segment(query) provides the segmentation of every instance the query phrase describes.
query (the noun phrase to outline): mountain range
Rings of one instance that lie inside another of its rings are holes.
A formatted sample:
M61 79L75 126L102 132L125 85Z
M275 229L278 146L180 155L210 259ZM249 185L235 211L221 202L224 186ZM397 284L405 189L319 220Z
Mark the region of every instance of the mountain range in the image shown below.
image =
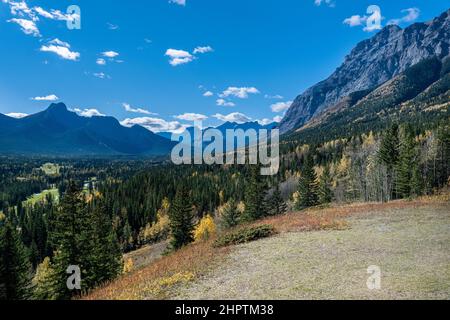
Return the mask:
M292 131L301 127L312 119L327 111L337 107L345 101L363 97L383 84L399 75L414 65L426 59L434 57L442 61L449 55L450 37L450 9L428 23L415 23L404 29L396 25L388 25L371 38L360 42L345 59L343 63L331 76L308 89L296 98L281 122L279 127L282 134Z
M414 24L404 29L394 25L387 26L371 38L359 43L345 59L343 64L329 77L308 89L296 98L280 124L272 123L264 126L256 122L242 123L227 122L216 128L225 135L226 129L271 129L277 126L286 137L294 136L312 140L337 138L383 128L386 124L395 121L415 121L419 119L448 121L450 105L450 9L429 22ZM50 105L47 110L19 119L13 118L0 114L0 154L80 155L167 155L176 143L170 140L171 134L167 132L156 134L140 126L124 127L114 117L82 117L71 111L62 103ZM187 129L193 137L193 127Z
M82 155L94 155L98 156L105 155L138 155L149 156L169 154L176 142L171 141L171 133L163 132L156 134L138 125L129 128L121 125L114 117L82 117L68 110L64 103L52 104L44 111L19 119L0 114L0 153L11 154L67 155L73 156ZM276 123L262 125L257 122L240 123L226 122L220 126L216 128L225 135L227 129L256 129L254 130L275 128ZM188 130L194 139L194 128L189 126Z
M26 154L63 155L158 155L170 153L173 143L138 125L128 128L123 126L114 117L82 117L73 112L69 111L63 103L51 104L49 108L44 111L19 119L13 118L0 114L0 153Z
M241 123L233 122L226 122L221 125L217 127L211 127L205 128L201 131L205 131L209 129L216 129L220 131L225 138L226 134L226 130L237 130L241 129L245 131L251 129L258 131L263 129L270 130L276 128L278 125L278 123L274 122L265 125L258 123L260 122L254 121L255 122L250 121L250 122ZM168 132L160 132L159 135L168 139L172 139L171 138L172 133ZM194 138L194 127L188 127L186 130L190 133L191 137Z

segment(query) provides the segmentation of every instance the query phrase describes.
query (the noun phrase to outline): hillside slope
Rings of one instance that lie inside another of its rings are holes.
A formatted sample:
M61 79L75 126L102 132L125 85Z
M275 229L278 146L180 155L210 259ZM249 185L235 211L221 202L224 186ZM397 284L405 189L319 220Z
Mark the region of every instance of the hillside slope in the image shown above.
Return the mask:
M296 232L283 233L277 237L243 245L235 249L217 269L191 284L174 290L173 299L234 299L258 300L263 299L287 299L291 300L306 299L450 299L450 293L450 206L437 207L401 208L375 210L349 219L351 229L342 231L331 230L306 233ZM366 284L368 277L367 268L373 265L379 266L381 270L381 290L369 290Z
M85 299L283 299L413 299L450 298L450 207L447 195L440 199L425 199L412 202L400 201L383 204L358 204L321 209L316 209L269 218L257 224L272 224L280 234L275 237L233 247L212 248L212 240L193 244L167 256L161 257L110 284L91 293ZM366 284L368 276L367 267L378 264L382 272L382 289L373 291L368 290Z
M331 140L336 138L361 134L373 130L381 130L394 122L403 123L426 123L430 125L437 122L447 120L450 116L450 75L449 71L450 59L445 59L443 63L438 59L434 57L422 61L406 70L402 73L373 90L356 92L344 98L336 104L314 118L291 134L286 136L290 138L298 138L309 141L318 137Z
M416 23L403 30L399 27L394 25L387 26L373 37L358 44L346 58L342 65L327 79L313 86L297 97L280 124L280 129L283 134L300 127L316 116L334 105L351 93L375 88L397 76L416 63L434 56L442 60L449 55L450 41L450 8L440 16L431 21L424 23Z

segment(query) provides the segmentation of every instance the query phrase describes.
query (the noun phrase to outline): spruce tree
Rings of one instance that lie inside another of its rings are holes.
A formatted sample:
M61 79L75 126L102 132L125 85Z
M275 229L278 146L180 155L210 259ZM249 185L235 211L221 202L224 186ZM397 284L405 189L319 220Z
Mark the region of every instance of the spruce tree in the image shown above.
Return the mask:
M195 228L193 220L194 216L190 199L189 191L185 185L179 187L174 200L170 208L169 212L171 235L172 237L171 242L171 246L173 250L177 250L190 243L194 241L193 233Z
M411 195L412 197L416 197L422 195L424 186L422 179L422 176L420 168L420 164L418 163L418 159L411 164L412 175L411 176Z
M399 139L398 134L399 130L397 124L394 124L388 129L382 137L380 147L378 153L378 158L380 163L386 167L387 179L387 189L383 198L389 201L396 198L395 168L397 167L399 159Z
M319 203L322 204L326 204L330 203L333 199L333 195L331 189L331 181L330 170L328 165L326 165L322 174L320 177L319 182L318 192L319 196Z
M261 179L260 170L260 166L256 165L252 165L250 168L250 174L246 184L245 197L244 196L245 210L243 216L243 221L254 221L263 217L267 214L267 210L266 206L265 201L266 192L265 185Z
M239 224L239 214L236 203L234 199L230 199L225 205L223 209L222 218L222 222L224 227L228 229L234 227Z
M278 215L286 213L287 209L287 206L283 198L281 193L279 184L276 184L276 187L268 201L269 213L271 215Z
M438 152L436 159L436 183L437 187L441 188L449 184L450 180L450 126L446 123L442 123L439 127L436 134L437 142L437 148Z
M22 300L30 298L31 284L31 265L28 259L26 248L24 246L16 229L8 220L4 225L0 226L0 300Z
M296 204L296 208L299 210L314 206L318 204L318 197L317 176L314 169L313 164L313 159L312 155L307 155L305 159L303 167L301 172L301 176L299 180L298 188L299 198Z
M123 269L122 262L122 256L115 232L113 231L112 224L105 202L101 199L97 199L91 212L90 217L91 230L90 231L90 248L85 285L89 288L93 288L101 284L116 278Z
M57 298L55 287L55 283L54 282L56 278L54 272L53 266L52 266L50 258L46 257L41 264L39 264L37 268L36 273L33 279L34 290L33 294L33 298L39 300L56 300Z
M399 150L399 154L397 168L397 189L399 197L405 198L409 198L412 192L411 187L413 186L411 185L413 174L413 170L418 160L415 154L415 148L414 135L410 126L406 126L403 131L402 139L401 140Z
M87 274L90 254L90 229L91 229L88 212L83 195L79 187L72 180L67 188L66 193L62 199L61 207L54 217L51 228L51 240L55 249L56 249L53 263L55 272L55 295L60 299L68 299L73 296L82 293L78 290L69 290L67 287L67 280L69 276L66 269L70 266L77 266L81 269L82 290L89 288L84 287L83 279Z

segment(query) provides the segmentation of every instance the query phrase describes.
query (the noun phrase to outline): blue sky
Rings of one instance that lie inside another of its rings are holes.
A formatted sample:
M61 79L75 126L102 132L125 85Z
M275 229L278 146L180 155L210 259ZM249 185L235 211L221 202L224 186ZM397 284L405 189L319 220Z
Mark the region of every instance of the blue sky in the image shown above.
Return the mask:
M449 8L450 1L444 0L375 1L355 0L161 0L139 1L104 0L40 1L0 0L0 112L6 114L31 114L43 110L53 101L63 101L72 109L86 116L101 114L114 116L127 125L139 123L154 131L176 130L191 124L190 119L205 119L205 125L217 125L226 120L279 120L291 100L307 88L331 74L358 42L372 36L376 31L365 30L368 6L375 4L381 8L382 24L396 23L404 27L416 21L427 21ZM67 29L67 21L75 17L66 13L67 6L74 4L81 8L81 30Z

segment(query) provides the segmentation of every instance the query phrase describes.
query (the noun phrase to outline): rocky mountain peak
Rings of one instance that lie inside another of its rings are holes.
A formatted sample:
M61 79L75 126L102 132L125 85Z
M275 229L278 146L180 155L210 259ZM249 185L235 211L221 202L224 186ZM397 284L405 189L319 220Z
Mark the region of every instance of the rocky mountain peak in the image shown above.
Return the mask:
M331 107L344 97L354 92L371 89L376 87L398 75L413 65L425 59L435 56L442 60L449 55L450 39L450 9L440 16L426 23L416 23L404 29L392 24L385 27L371 38L360 42L345 59L342 65L327 79L311 87L296 98L280 124L280 131L284 133L297 129L319 114Z

